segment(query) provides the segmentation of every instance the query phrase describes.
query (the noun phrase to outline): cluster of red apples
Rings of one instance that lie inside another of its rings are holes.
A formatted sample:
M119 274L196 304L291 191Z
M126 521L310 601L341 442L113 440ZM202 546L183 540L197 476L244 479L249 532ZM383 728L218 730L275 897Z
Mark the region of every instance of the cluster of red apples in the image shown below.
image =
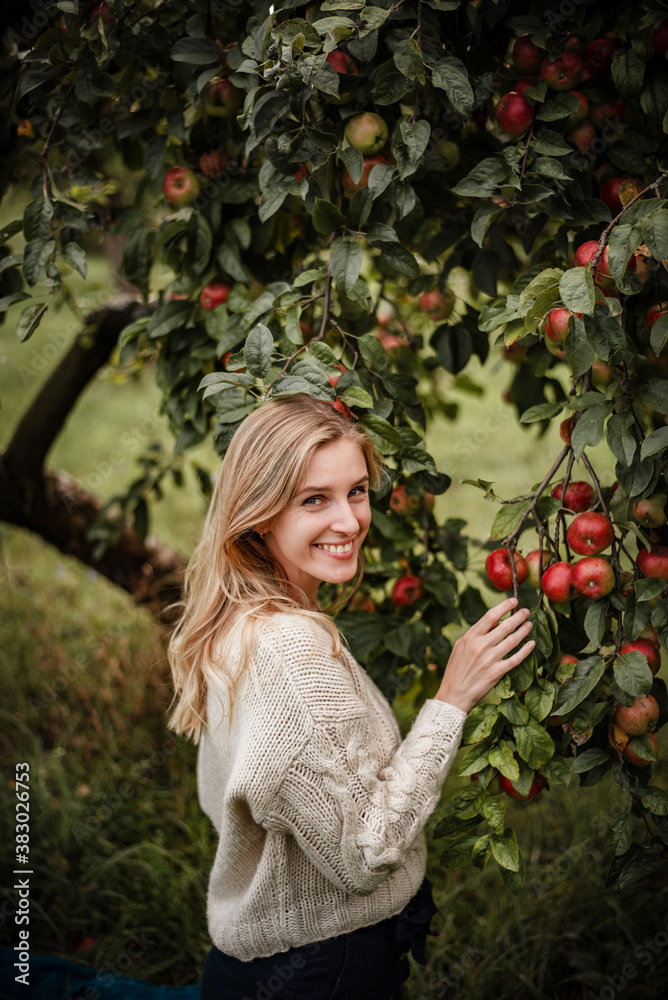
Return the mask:
M552 496L560 500L563 508L575 514L566 532L566 540L569 551L583 558L573 561L560 560L549 548L532 550L526 557L503 546L490 552L485 562L488 580L499 590L511 590L513 586L513 562L517 585L527 582L543 592L554 604L561 605L581 596L593 601L608 596L617 586L624 596L635 581L631 571L623 572L618 582L611 562L602 555L616 541L613 525L608 515L590 510L594 503L595 491L587 481L574 481L563 491L563 483L553 487ZM651 763L636 754L627 743L632 736L648 736L656 756L659 744L652 732L659 718L659 707L652 694L635 698L633 705L619 705L614 712L614 724L622 732L623 755L632 765L641 766ZM633 504L633 516L637 523L649 532L651 541L660 538L658 530L666 524L666 495L655 494ZM636 652L645 657L653 675L659 671L661 661L660 646L656 629L646 624L637 640L620 644L619 655ZM645 578L656 578L668 584L668 547L654 542L650 548L641 548L636 560L637 569ZM578 657L564 653L559 660L561 681L569 680L569 665L578 663ZM526 798L537 795L543 786L535 785ZM508 782L507 793L520 797Z
M587 46L575 33L567 39L565 52L556 59L550 59L545 52L534 43L530 35L523 35L515 41L512 53L513 69L523 76L513 82L512 89L501 97L496 106L495 117L499 128L510 137L519 138L534 124L536 108L528 91L536 84L544 82L555 97L564 94L572 96L572 112L565 120L565 140L587 156L594 149L599 129L606 142L614 141L622 132L621 124L626 108L625 98L618 94L611 99L592 101L578 87L592 79L596 85L605 81L606 90L612 88L611 69L613 57L618 47L615 38L605 37L595 39ZM612 169L605 164L595 171L600 185L599 197L615 216L641 189L637 179L621 176L604 176ZM668 18L653 33L653 44L657 53L664 54L668 51Z

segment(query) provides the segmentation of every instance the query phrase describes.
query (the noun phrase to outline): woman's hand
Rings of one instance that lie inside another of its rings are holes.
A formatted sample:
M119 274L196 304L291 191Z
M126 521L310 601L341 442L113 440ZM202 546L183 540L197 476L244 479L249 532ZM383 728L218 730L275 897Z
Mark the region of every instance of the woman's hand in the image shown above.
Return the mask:
M524 660L536 645L533 640L526 643L520 650L504 659L530 632L532 625L527 620L530 612L527 608L518 611L503 622L499 620L517 605L516 598L509 598L492 608L460 638L455 642L436 698L447 702L468 713L494 686L504 674Z

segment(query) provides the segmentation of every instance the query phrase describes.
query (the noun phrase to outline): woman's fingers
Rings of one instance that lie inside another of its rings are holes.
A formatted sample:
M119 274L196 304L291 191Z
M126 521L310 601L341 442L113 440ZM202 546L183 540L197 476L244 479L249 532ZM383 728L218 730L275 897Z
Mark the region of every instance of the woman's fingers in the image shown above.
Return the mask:
M514 654L500 661L500 665L504 667L503 674L507 673L508 671L521 663L533 650L535 646L535 642L531 640Z
M481 632L488 632L496 625L503 616L511 611L516 607L518 602L515 598L509 598L491 608L471 627L470 631Z
M502 657L520 643L532 630L532 624L529 622L525 622L510 635L496 645L496 651L500 657Z
M513 632L528 619L530 613L528 609L521 609L507 619L501 622L492 630L488 634L491 640L497 643Z

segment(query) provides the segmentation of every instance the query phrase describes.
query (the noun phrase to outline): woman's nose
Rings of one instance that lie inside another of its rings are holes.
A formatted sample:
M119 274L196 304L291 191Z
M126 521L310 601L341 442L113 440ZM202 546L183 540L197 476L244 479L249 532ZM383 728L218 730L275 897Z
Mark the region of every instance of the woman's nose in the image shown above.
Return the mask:
M350 503L347 500L337 505L331 525L332 529L342 533L353 534L359 530L359 521Z

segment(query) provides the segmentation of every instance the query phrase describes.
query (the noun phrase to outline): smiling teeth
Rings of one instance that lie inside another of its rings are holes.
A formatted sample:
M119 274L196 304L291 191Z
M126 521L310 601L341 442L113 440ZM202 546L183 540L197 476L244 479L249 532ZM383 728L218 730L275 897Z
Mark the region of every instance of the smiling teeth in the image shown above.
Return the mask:
M317 546L325 551L338 554L343 554L351 551L354 543L350 542L345 545L334 545L322 544Z

